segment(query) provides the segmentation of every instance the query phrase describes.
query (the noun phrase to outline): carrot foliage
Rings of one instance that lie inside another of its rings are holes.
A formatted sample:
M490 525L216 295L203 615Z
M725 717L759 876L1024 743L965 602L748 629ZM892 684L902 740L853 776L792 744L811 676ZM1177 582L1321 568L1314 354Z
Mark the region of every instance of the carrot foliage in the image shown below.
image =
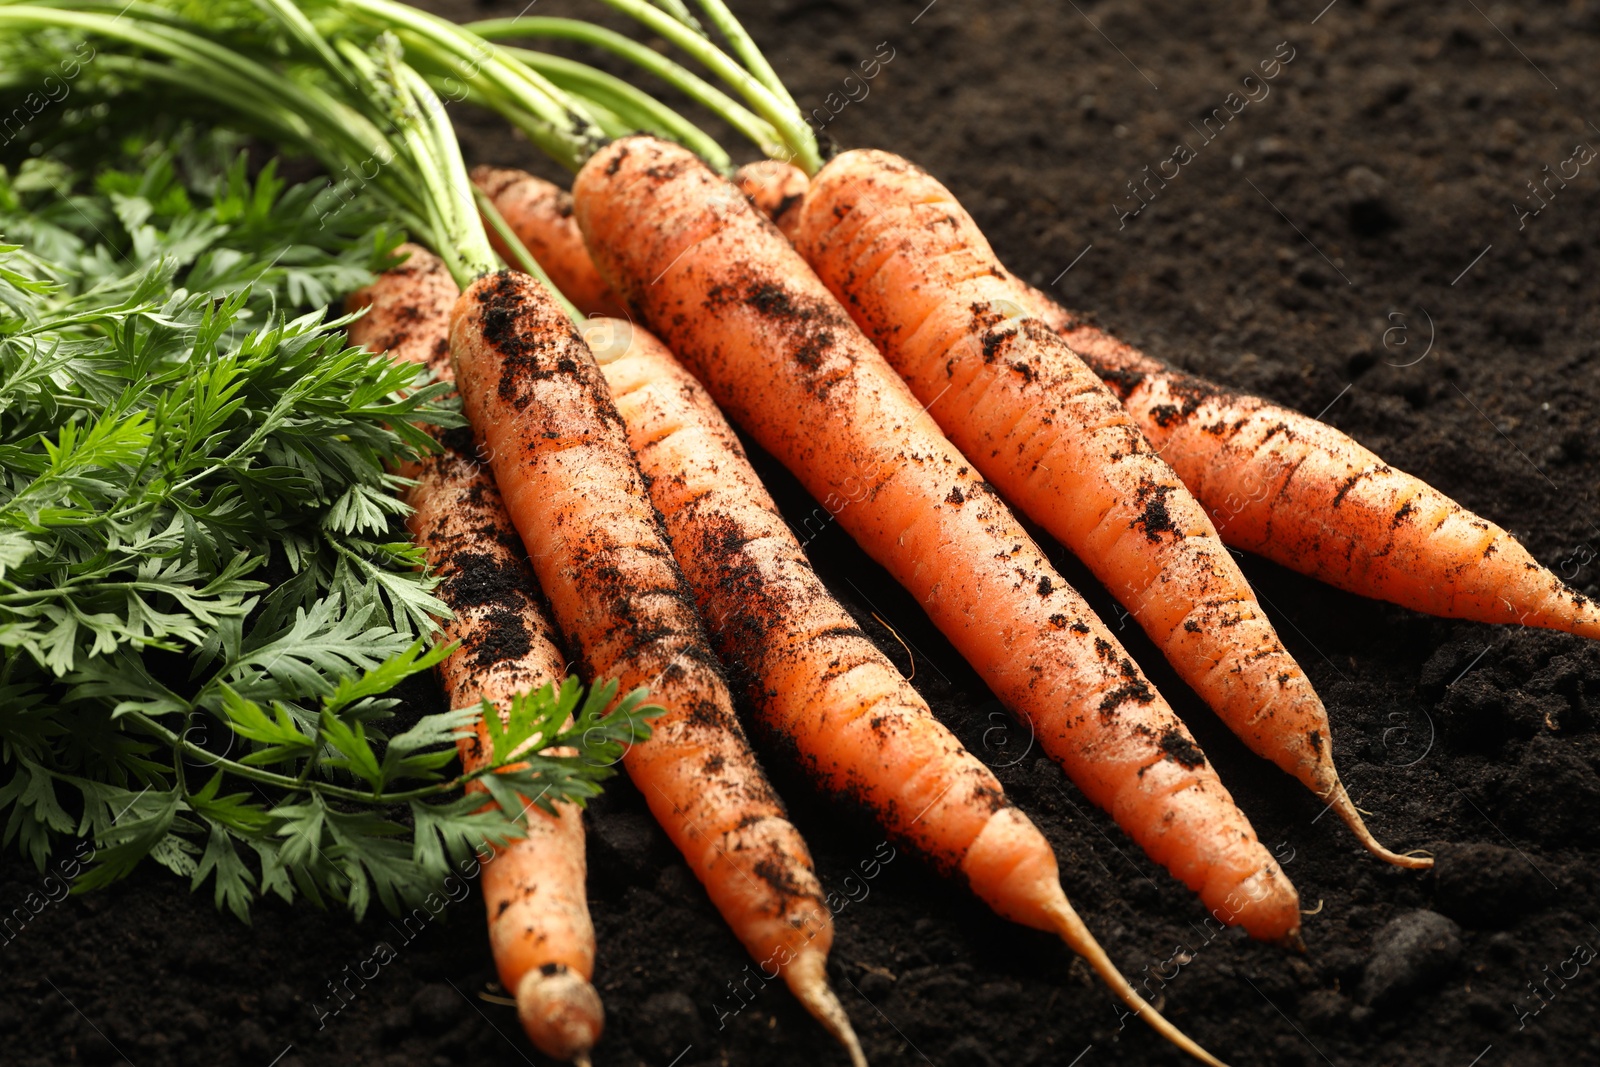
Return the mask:
M399 239L358 194L323 183L286 186L270 166L250 178L237 139L169 130L162 138L98 146L95 154L113 161L82 169L48 152L0 175L0 441L0 809L4 842L42 865L66 836L92 839L96 858L77 890L120 879L147 857L202 886L243 919L260 895L396 909L427 897L466 850L520 835L524 795L543 804L593 795L626 744L648 733L641 711L560 731L577 693L547 692L518 700L501 730L574 748L572 757L532 756L499 778L510 751L470 776L454 766L456 737L483 713L476 707L416 718L394 693L445 655L430 637L444 612L405 528L395 464L433 446L422 424L461 424L418 368L350 348L328 304L390 265ZM462 793L472 778L486 778L505 808Z

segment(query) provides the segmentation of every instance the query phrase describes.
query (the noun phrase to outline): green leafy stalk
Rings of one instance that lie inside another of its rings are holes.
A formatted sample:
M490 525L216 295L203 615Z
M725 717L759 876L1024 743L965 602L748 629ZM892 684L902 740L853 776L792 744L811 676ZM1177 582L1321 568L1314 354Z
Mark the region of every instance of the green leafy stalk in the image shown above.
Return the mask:
M718 170L725 173L731 171L732 165L727 153L711 138L677 113L627 82L585 64L561 57L523 49L505 49L509 55L548 78L555 85L601 105L623 122L630 131L648 131L684 144Z
M776 157L784 153L786 146L773 126L708 82L669 58L638 42L604 27L578 20L548 17L525 16L485 20L467 24L465 28L489 40L523 37L568 40L603 49L654 75L722 118L766 155ZM532 54L526 50L507 48L508 53L522 62L529 62ZM708 161L714 158L701 153Z
M461 77L462 81L475 85L483 95L514 100L520 110L534 120L526 130L547 153L575 171L602 143L593 124L585 116L583 103L563 93L537 72L509 60L497 47L448 21L391 0L328 0L337 9L398 34L415 56Z
M750 36L722 0L696 0L711 22L732 46L736 55L757 80L792 111L798 114L798 105Z
M682 0L652 0L656 5L689 28L702 36L707 36L704 29Z
M62 116L71 136L60 153L0 174L0 270L0 806L5 840L42 865L64 836L92 838L97 856L79 891L122 878L147 857L215 893L217 903L244 917L260 895L394 909L434 892L450 858L519 836L527 802L585 801L655 714L634 695L602 721L615 687L595 690L581 706L575 686L518 697L504 713L477 707L418 716L395 693L451 650L429 647L436 618L444 614L405 528L396 467L433 445L421 423L461 424L417 368L351 349L325 305L392 265L398 240L366 185L284 185L271 164L250 180L239 138L168 128L103 149L83 141L106 130L94 112ZM487 717L486 730L505 738L485 765L455 771L458 735ZM68 145L100 160L94 173L73 169ZM506 808L461 793L480 781ZM322 308L290 319L281 309L307 305Z
M730 39L747 63L757 61L750 69L731 58L707 39L644 0L600 0L605 4L627 15L686 52L726 84L740 93L755 111L779 132L788 150L776 158L788 158L811 175L823 165L814 132L804 121L794 102L733 16L721 4L701 5Z
M238 19L226 2L217 5L215 17L230 30L231 44L247 46L249 52L208 39L206 26L192 24L154 5L139 5L139 11L159 13L135 17L132 8L114 15L64 10L48 6L0 4L0 31L62 29L90 35L121 58L124 68L147 57L128 53L148 51L170 65L165 80L207 87L206 97L265 127L272 138L317 155L333 173L361 174L373 192L407 220L423 222L423 232L461 285L494 267L495 259L477 216L459 150L439 99L397 59L391 38L372 41L378 56L358 61L348 49L307 45L304 38L316 31L296 8L292 16L281 2L266 5L279 21L263 26L258 13L252 23ZM300 68L294 76L267 64L275 57L298 48L314 66ZM111 0L92 0L83 6L106 8ZM564 114L563 126L584 124ZM146 66L148 77L163 77Z

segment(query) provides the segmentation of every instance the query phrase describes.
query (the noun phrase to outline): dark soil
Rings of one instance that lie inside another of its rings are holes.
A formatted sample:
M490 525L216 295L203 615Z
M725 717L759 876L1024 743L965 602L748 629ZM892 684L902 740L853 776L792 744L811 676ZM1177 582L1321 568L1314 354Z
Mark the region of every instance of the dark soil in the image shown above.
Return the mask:
M1452 4L1302 0L1223 5L1133 0L748 3L736 4L805 107L820 107L884 41L894 58L825 128L841 144L894 148L936 172L974 212L1009 265L1156 356L1330 420L1383 455L1507 527L1584 592L1600 594L1599 434L1600 166L1548 185L1540 215L1528 188L1600 138L1592 75L1600 58L1600 3ZM1117 961L1181 1026L1234 1064L1471 1066L1600 1063L1595 956L1600 947L1600 645L1567 636L1438 620L1344 594L1252 558L1243 565L1329 706L1344 777L1385 842L1437 851L1436 873L1404 873L1369 859L1305 791L1234 742L1077 564L1061 563L1183 715L1309 907L1305 957L1204 929L1198 900L1150 862L1045 759L898 589L832 526L809 547L828 583L897 663L910 649L920 690L1056 845L1068 893ZM150 865L114 890L50 905L2 947L0 1061L11 1064L495 1064L537 1063L511 1010L479 999L494 977L476 896L412 927L267 904L246 928ZM773 751L766 754L828 887L851 900L838 914L833 977L875 1064L1178 1064L1182 1059L1122 1012L1079 961L1044 935L1005 923L904 856L874 867L880 837L813 798ZM821 1030L756 972L625 782L591 808L591 896L601 944L597 981L611 1018L597 1064L842 1064ZM471 162L531 163L532 149L477 115L460 115ZM383 942L396 956L334 1016L331 989ZM43 877L9 854L0 881L0 912L18 906ZM1233 92L1255 95L1209 144L1197 128ZM766 461L773 488L797 520L816 506ZM521 4L438 4L458 17L513 13ZM1173 169L1180 138L1195 156L1142 189L1144 210L1125 183ZM1244 77L1292 54L1266 85Z

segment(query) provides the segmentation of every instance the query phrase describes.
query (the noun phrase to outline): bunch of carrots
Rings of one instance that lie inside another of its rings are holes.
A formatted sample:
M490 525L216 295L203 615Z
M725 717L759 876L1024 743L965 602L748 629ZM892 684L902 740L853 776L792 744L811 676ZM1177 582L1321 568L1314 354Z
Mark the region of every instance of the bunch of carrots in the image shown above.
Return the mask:
M354 341L424 363L457 386L472 429L410 473L411 525L455 614L444 635L463 644L441 668L454 705L506 702L566 675L645 688L666 711L624 766L738 938L862 1064L866 1058L825 972L833 925L806 846L762 772L739 714L794 757L819 790L867 807L894 841L965 884L1000 916L1057 935L1157 1031L1204 1063L1219 1063L1138 996L1067 901L1050 844L823 586L738 443L736 424L788 469L901 585L1082 790L1225 923L1302 951L1300 900L1182 721L1023 526L1024 517L1074 552L1139 621L1180 675L1250 747L1311 788L1379 859L1413 869L1432 861L1376 841L1338 778L1327 711L1260 606L1226 546L1246 548L1351 591L1450 617L1545 626L1600 638L1600 609L1538 565L1510 535L1315 420L1170 369L1085 323L1009 273L967 213L935 178L887 151L846 151L825 164L791 97L721 0L698 0L731 56L682 4L605 0L698 61L745 102L627 37L571 20L523 18L460 28L387 0L270 1L270 27L227 66L266 85L291 61L326 94L351 94L414 172L421 202L395 201L418 241L407 263L351 299ZM495 960L532 1041L550 1055L584 1064L603 1027L578 811L534 812L485 882ZM521 172L483 167L468 176L432 88L454 80L578 172L570 192ZM575 62L489 43L506 36L579 40L630 59L714 111L771 158L737 172L716 143L636 89ZM134 41L143 17L60 20L42 7L31 18L157 54L161 69L182 72L200 60L174 44L176 14ZM316 134L275 128L274 136L318 152ZM463 761L480 760L481 739L462 738ZM489 571L501 599L483 599Z

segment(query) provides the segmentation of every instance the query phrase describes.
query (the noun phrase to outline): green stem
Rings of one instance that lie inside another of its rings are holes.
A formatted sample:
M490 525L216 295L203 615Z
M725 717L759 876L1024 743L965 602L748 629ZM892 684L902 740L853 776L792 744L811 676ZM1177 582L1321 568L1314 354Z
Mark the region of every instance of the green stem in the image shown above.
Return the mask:
M340 40L337 53L359 77L363 97L370 97L380 85L389 88L400 111L392 117L392 137L409 160L406 177L420 183L422 213L429 220L435 251L444 259L454 279L464 290L474 279L493 270L496 261L472 199L471 186L455 135L442 103L423 78L399 58L397 42L390 50L382 47L391 37L379 38L380 53L387 61L381 69L355 42ZM333 56L328 61L338 75L344 75L344 66Z
M375 803L400 804L458 791L474 780L495 772L496 768L487 766L458 776L450 780L395 793L382 794L354 789L316 780L307 780L260 769L220 756L192 742L141 712L125 712L126 717L154 736L172 745L178 750L242 778L291 791L309 791L328 797L371 805Z
M332 171L345 170L371 182L410 221L427 220L421 231L435 235L432 243L462 287L494 267L494 257L476 213L459 150L438 97L401 63L387 77L350 41L338 51L312 49L335 77L349 84L362 84L362 103L380 113L382 104L368 96L386 82L406 106L397 120L393 144L367 117L317 87L300 84L231 50L172 25L38 7L0 5L0 25L61 27L104 36L156 52L177 62L175 68L127 57L105 56L121 66L216 99L263 123L283 140L302 145L318 155ZM378 167L370 179L362 172L376 160ZM351 68L365 78L364 83L351 80ZM390 165L403 156L402 167Z
M476 207L473 188L453 127L440 102L422 77L409 67L402 67L401 72L408 91L415 99L425 102L426 128L433 142L432 158L439 162L457 212L455 219L458 229L453 243L477 275L492 272L497 261Z
M360 87L339 62L333 49L293 0L254 0L257 4L266 8L289 31L293 38L315 55L325 68L341 78L345 85L360 95Z
M782 137L794 162L809 174L814 174L822 165L813 130L801 119L797 108L776 95L748 71L709 41L695 34L681 23L643 0L601 0L607 5L631 17L689 54L724 82L738 91L760 116L772 124Z
M708 36L704 28L682 0L654 0L654 3L680 22L701 36Z
M586 109L591 119L603 133L608 140L615 140L638 131L638 125L624 121L621 117L595 100L591 98L585 100ZM484 100L480 105L493 110L492 104Z
M736 54L751 73L793 112L798 115L799 109L797 104L753 40L722 0L696 0L711 22L731 44Z
M573 19L529 16L486 20L467 24L464 28L490 40L521 37L567 40L603 49L656 76L720 117L767 156L777 156L784 151L784 142L774 127L711 83L669 58L623 35L604 27ZM515 49L507 50L520 59L525 53Z
M570 171L577 172L596 147L605 141L604 129L590 101L574 101L575 114L594 129L595 136L579 145L566 131L556 129L542 116L522 106L522 96L519 90L505 90L504 79L491 80L479 74L462 79L463 72L452 53L430 46L428 42L402 31L409 62L426 76L432 88L450 102L465 101L498 112L524 134L544 154ZM502 56L497 62L526 70L509 57Z
M0 25L21 28L61 28L103 36L164 56L180 65L172 67L139 58L111 55L96 57L113 69L128 70L197 92L201 98L216 100L265 125L277 138L310 147L332 170L363 165L383 145L383 139L358 113L316 90L295 83L230 50L172 25L36 6L0 6ZM386 190L409 209L403 183L385 182Z
M431 49L435 63L452 56L462 64L451 72L470 82L487 82L503 93L511 95L525 110L547 124L551 132L568 140L567 153L585 159L599 146L590 125L583 115L581 104L573 100L536 73L508 59L492 44L463 30L455 24L389 0L338 0L342 5L403 32L409 44L421 44Z
M725 151L709 136L665 105L625 81L577 61L530 50L507 48L508 53L549 79L559 87L598 102L631 126L631 131L645 130L682 143L724 174L731 172L732 164Z

